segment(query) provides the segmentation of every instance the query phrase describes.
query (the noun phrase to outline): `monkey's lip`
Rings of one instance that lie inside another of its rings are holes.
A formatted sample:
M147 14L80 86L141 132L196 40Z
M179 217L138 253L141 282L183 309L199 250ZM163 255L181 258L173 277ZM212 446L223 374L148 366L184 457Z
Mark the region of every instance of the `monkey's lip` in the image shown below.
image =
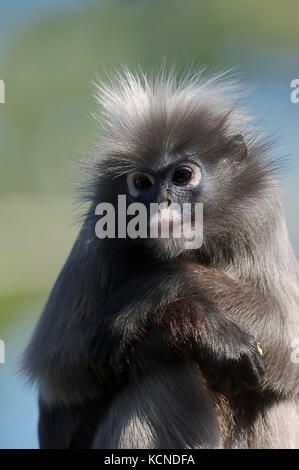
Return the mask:
M180 214L176 211L170 210L166 208L156 212L152 217L150 221L150 226L157 226L161 227L163 226L176 227L180 225L181 227L189 225L193 228L195 225L195 220L193 216L191 216L191 220L182 218Z

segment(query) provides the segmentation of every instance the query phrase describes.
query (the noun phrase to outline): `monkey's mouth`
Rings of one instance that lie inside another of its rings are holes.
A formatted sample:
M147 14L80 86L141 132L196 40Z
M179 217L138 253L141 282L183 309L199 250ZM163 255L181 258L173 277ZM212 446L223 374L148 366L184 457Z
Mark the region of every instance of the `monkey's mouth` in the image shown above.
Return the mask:
M168 233L173 236L169 238L180 238L191 229L194 229L195 225L195 218L192 214L190 218L184 218L179 212L170 208L164 208L154 213L149 222L150 229L156 230L159 234ZM177 235L177 237L174 236Z

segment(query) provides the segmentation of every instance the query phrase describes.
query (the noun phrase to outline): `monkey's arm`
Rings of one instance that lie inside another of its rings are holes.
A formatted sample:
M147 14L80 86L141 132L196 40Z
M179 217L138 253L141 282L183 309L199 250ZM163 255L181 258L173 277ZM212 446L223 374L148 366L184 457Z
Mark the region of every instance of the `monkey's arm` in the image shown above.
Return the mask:
M205 367L215 388L223 390L246 386L253 387L258 386L263 370L262 360L258 351L255 339L249 331L242 327L229 315L217 306L217 296L222 294L228 296L232 293L236 298L236 285L230 280L216 271L196 266L168 265L156 269L128 282L105 306L101 321L95 329L91 344L91 358L102 373L111 368L116 376L121 379L123 373L133 365L135 369L139 369L135 356L131 359L133 350L146 339L148 333L155 330L155 339L151 344L149 340L138 360L141 364L146 361L145 356L151 359L155 349L160 361L169 351L183 353L191 351L195 360Z
M87 262L88 258L85 247L78 238L56 282L36 327L32 338L25 352L23 362L23 368L28 377L37 384L40 396L43 402L52 405L75 406L96 399L102 392L97 379L89 367L87 353L87 338L93 326L93 316L98 310L97 306L99 301L95 294L99 292L99 283L93 265Z

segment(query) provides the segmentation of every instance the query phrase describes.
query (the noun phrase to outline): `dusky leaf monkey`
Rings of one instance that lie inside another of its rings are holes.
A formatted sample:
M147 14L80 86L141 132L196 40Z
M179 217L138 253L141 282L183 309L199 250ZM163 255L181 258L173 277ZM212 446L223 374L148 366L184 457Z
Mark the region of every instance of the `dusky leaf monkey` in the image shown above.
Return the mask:
M93 155L83 163L89 175L84 186L84 197L90 204L78 237L56 282L25 354L24 368L38 387L40 408L39 434L41 448L266 448L299 447L298 412L299 367L290 360L292 338L299 337L299 311L298 264L289 242L279 189L271 162L271 146L252 125L246 112L240 107L235 84L224 76L206 78L202 74L178 80L173 73L152 78L128 72L114 78L109 85L98 85L99 97L103 111L105 133ZM118 195L126 195L127 205L138 201L148 208L153 203L163 203L169 216L174 216L172 204L203 204L203 242L199 249L186 249L185 238L98 238L95 233L97 204L107 201L117 208Z

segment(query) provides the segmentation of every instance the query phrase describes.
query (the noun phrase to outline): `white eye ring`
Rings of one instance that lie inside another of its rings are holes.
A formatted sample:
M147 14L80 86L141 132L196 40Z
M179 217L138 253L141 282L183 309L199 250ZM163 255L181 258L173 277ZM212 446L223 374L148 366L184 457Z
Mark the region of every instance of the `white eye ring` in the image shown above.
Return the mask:
M147 173L135 171L127 175L127 183L129 192L131 196L136 197L143 193L149 189L154 185L154 180L153 176Z

